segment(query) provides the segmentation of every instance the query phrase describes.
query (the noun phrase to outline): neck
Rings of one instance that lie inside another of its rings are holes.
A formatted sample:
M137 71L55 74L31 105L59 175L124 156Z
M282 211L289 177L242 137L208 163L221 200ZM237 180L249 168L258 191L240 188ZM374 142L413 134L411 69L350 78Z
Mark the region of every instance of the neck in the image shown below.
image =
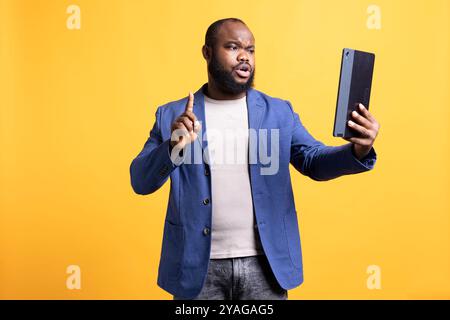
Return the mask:
M207 94L211 99L218 100L233 100L242 98L247 95L245 91L241 93L237 94L232 94L221 91L214 82L210 79L208 82L207 89Z

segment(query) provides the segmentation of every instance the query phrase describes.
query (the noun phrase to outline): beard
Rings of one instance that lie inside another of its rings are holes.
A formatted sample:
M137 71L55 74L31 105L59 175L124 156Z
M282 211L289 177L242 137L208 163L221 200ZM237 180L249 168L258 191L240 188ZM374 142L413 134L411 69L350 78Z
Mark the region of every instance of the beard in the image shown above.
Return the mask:
M215 54L213 53L210 63L208 65L208 70L215 82L218 88L223 92L229 94L239 94L245 92L249 89L253 87L255 68L252 69L251 74L247 81L244 83L240 83L236 82L231 72L227 71L224 67L216 58Z

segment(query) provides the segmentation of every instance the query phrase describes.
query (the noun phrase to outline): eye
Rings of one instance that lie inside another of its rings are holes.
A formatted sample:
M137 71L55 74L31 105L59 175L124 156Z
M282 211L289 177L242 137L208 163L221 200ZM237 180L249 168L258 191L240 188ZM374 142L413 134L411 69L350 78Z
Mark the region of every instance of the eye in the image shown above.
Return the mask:
M235 46L229 46L229 49L234 50L232 51L237 50L237 47Z

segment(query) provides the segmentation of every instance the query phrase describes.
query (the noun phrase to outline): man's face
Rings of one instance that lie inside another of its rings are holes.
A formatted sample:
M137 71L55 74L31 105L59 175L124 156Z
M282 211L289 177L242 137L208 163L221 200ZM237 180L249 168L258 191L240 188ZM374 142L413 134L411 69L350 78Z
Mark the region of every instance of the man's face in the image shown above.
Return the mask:
M244 24L237 22L225 22L220 28L218 32L214 48L211 48L211 58L208 63L208 71L218 87L223 91L232 94L237 94L248 90L253 84L255 69L255 41L253 36L249 29Z

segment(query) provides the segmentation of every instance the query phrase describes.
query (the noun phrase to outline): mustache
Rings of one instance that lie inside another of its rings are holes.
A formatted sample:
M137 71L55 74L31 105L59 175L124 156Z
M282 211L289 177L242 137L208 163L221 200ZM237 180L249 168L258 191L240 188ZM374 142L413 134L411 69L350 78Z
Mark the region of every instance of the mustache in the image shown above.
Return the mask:
M251 72L252 72L252 67L247 63L244 62L240 63L236 66L233 69L233 70L246 69Z

